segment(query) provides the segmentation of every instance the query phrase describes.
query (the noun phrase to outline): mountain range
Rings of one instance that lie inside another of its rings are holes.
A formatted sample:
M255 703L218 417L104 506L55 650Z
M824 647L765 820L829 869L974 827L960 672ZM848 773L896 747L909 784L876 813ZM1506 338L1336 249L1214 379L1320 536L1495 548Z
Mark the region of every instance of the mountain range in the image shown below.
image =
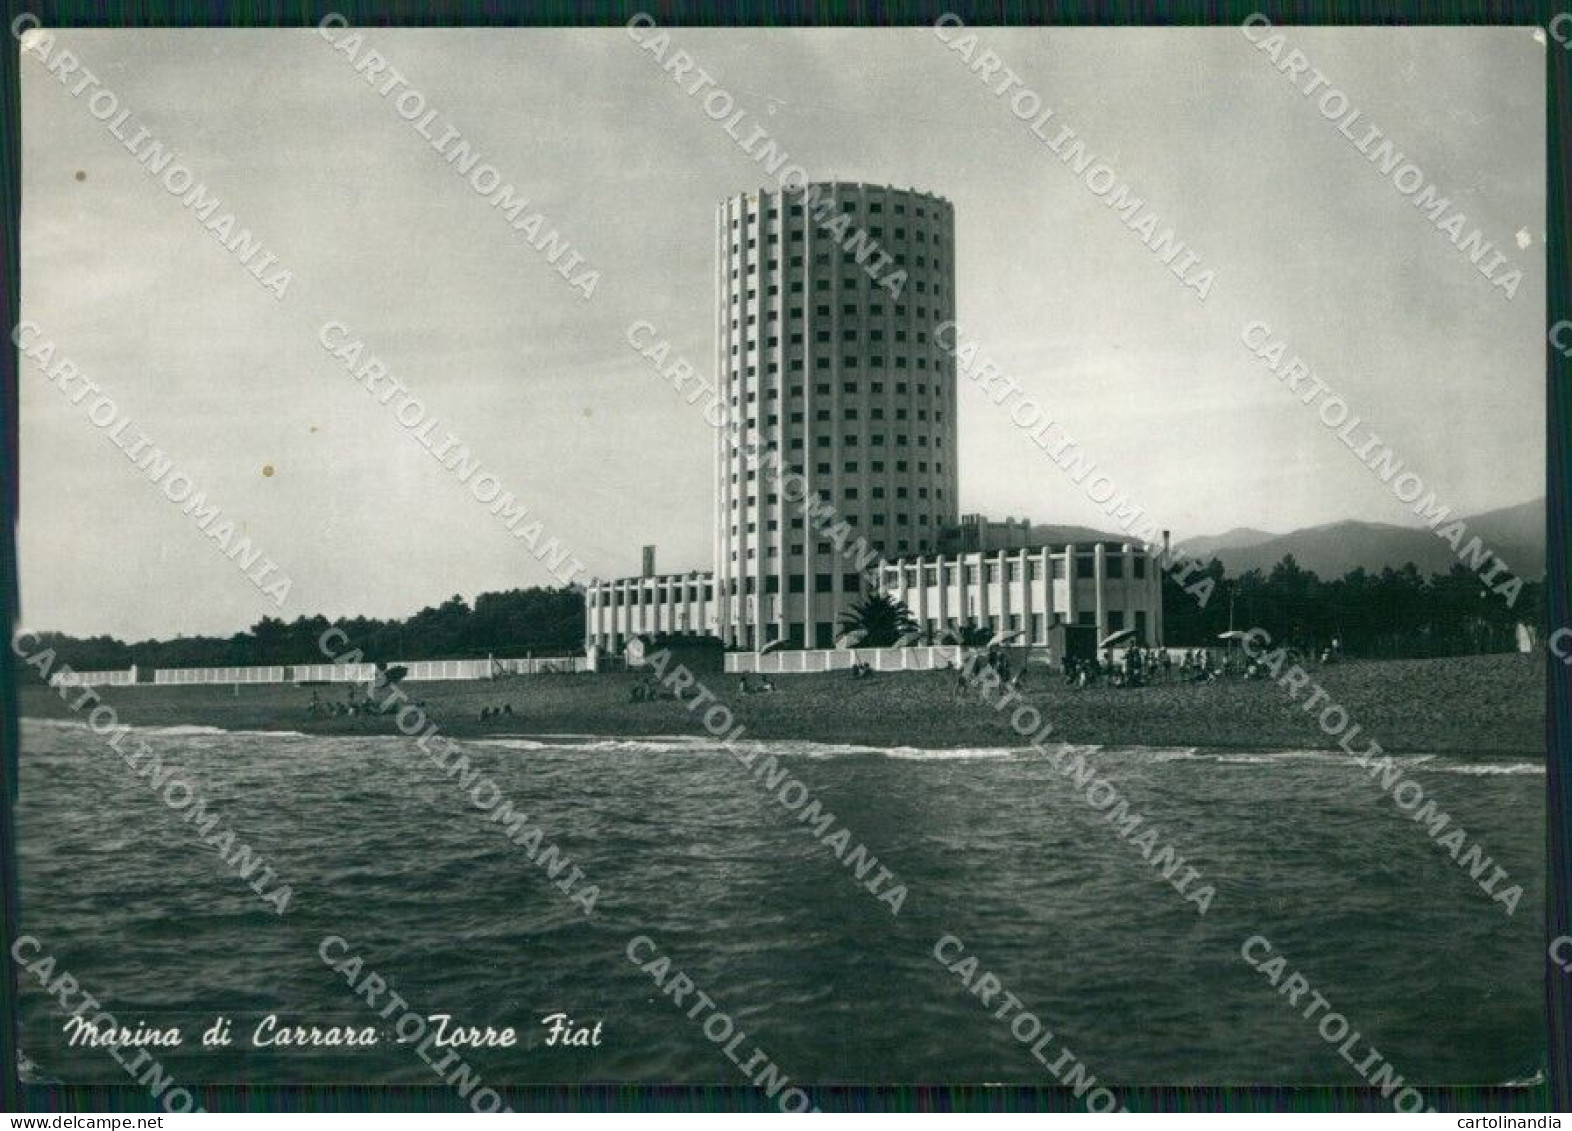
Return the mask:
M1397 569L1411 560L1422 575L1445 572L1459 560L1453 548L1428 528L1347 520L1278 534L1243 526L1218 534L1176 539L1175 547L1204 562L1216 556L1233 576L1254 569L1266 571L1290 553L1299 565L1325 579L1335 578L1359 567L1376 574L1388 566ZM1534 581L1544 575L1546 506L1544 497L1462 518L1466 528L1461 545L1476 536L1507 564L1513 574ZM1034 540L1053 541L1121 540L1121 535L1099 532L1083 526L1033 526Z

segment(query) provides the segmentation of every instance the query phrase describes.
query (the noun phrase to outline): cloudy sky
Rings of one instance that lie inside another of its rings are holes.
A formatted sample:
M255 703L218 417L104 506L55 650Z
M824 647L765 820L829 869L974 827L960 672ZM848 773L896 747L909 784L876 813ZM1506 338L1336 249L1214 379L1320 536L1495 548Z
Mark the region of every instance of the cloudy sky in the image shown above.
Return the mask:
M24 59L23 318L35 321L294 581L279 611L65 398L24 361L21 392L21 588L26 626L137 637L241 630L264 614L403 615L451 595L550 582L549 573L316 344L324 321L343 321L599 576L637 572L639 545L658 542L662 569L708 567L712 436L700 413L654 379L624 339L629 322L648 319L695 362L711 358L714 203L765 182L761 170L621 31L373 31L369 41L603 273L586 303L314 31L81 32L59 38L295 274L282 304L274 300L58 81ZM981 35L1217 274L1203 305L927 31L676 31L675 37L812 176L918 187L955 204L958 317L1000 365L1055 414L1131 496L1180 536L1249 525L1276 531L1347 518L1410 523L1413 516L1239 344L1244 322L1264 319L1462 514L1520 502L1543 493L1544 48L1527 29L1301 30L1292 39L1526 274L1509 302L1234 29L990 31ZM1096 524L1097 510L974 387L961 388L961 509Z

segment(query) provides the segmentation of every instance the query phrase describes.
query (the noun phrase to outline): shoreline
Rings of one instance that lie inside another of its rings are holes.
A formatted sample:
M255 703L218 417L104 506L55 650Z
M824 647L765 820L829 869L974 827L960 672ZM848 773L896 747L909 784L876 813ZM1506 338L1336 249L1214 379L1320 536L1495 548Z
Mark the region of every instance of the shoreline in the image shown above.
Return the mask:
M722 740L701 730L693 733L492 732L472 728L467 731L441 729L440 734L458 741L524 741L570 748L587 742L553 740L621 741L659 743L693 740L695 744L720 744ZM1278 754L1311 753L1341 753L1353 761L1354 756L1334 742L1322 747L1307 744L1271 745L1260 742L1215 742L1201 743L1178 741L1106 742L1063 739L1063 745L1101 750L1188 750L1194 752ZM405 738L412 741L420 735L406 735L395 727L332 730L286 725L231 730L202 723L131 726L150 735L180 736L177 728L190 727L187 736L220 735L270 735L294 737ZM1019 742L979 746L965 742L930 747L909 742L885 743L746 733L737 742L798 742L825 748L852 747L874 750L906 750L938 754L964 750L998 750L1012 753L1032 749L1031 745ZM1457 750L1383 745L1383 752L1396 756L1456 756L1466 753L1487 760L1528 759L1544 765L1547 752L1510 747ZM22 715L21 722L52 723L86 726L81 720ZM1043 748L1052 749L1061 744L1051 739Z
M1543 735L1545 668L1543 656L1510 654L1435 660L1357 661L1318 670L1314 676L1361 730L1347 746L1361 753L1372 737L1391 754L1458 753L1488 759L1545 759ZM730 709L745 738L932 750L1023 748L1029 744L1009 726L1008 717L957 686L953 672L884 673L855 682L844 673L778 676L774 693L741 695L737 676L706 674L700 677ZM1034 669L1021 699L1055 727L1047 743L1274 752L1312 750L1348 753L1273 682L1161 683L1141 688L1074 688ZM708 737L699 714L672 700L631 702L632 688L646 678L635 673L567 676L524 676L488 682L407 683L404 690L444 735L458 740L580 735L602 738ZM391 716L323 717L306 713L312 690L339 701L349 693L347 685L311 688L281 685L145 685L97 690L124 723L141 727L208 726L227 731L290 731L307 735L401 735ZM82 719L53 688L21 687L19 715L31 719ZM481 722L480 710L507 704L515 713L501 723Z

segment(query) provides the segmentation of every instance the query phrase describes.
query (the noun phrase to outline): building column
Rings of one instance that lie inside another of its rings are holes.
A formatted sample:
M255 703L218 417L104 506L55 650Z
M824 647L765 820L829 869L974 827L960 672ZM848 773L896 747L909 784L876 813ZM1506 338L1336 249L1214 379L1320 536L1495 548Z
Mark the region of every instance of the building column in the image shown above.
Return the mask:
M958 624L965 624L972 619L969 600L971 591L969 576L968 554L957 555L957 598L959 607L956 614Z
M1094 571L1094 592L1096 629L1099 640L1107 634L1107 595L1105 577L1107 556L1105 546L1101 541L1094 545L1093 567Z
M1025 643L1036 644L1033 622L1034 611L1032 569L1029 551L1022 549L1017 553L1017 563L1020 571L1022 598L1021 616Z
M935 558L935 567L937 610L936 618L939 624L939 629L941 633L948 629L949 611L949 594L947 581L946 564L947 559L942 555Z
M1000 593L999 610L1000 624L999 631L1004 632L1009 631L1010 618L1014 610L1014 604L1011 598L1007 552L1001 549L996 556L995 566L998 572L1000 583L999 595Z
M1067 590L1065 614L1066 623L1072 625L1078 623L1079 607L1077 588L1078 584L1076 564L1076 544L1070 543L1062 551L1065 562L1066 592Z
M1045 637L1053 622L1055 611L1055 600L1053 584L1053 558L1052 551L1045 547L1040 553L1041 602Z
M988 577L988 555L984 552L979 552L976 556L976 566L978 574L977 589L977 621L980 626L991 631L990 618L992 606L990 588Z
M1163 588L1162 583L1163 573L1152 559L1152 554L1146 553L1149 591L1149 605L1154 626L1154 640L1159 647L1166 647L1166 642L1163 621Z

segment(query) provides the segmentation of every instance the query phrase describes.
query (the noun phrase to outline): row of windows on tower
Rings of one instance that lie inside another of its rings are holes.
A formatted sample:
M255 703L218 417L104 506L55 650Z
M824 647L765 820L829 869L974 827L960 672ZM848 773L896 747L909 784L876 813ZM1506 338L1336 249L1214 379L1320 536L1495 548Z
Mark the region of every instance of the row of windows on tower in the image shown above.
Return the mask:
M930 212L936 218L941 218L945 213L938 205L913 204L912 213L916 218L926 218ZM858 210L855 198L843 198L832 203L832 207L854 218ZM876 198L867 201L866 210L867 215L883 215L886 201ZM909 214L905 200L897 199L891 202L893 215L902 216ZM805 216L805 207L801 204L788 205L788 218L799 218ZM776 220L780 218L780 209L772 204L765 209L765 220ZM757 222L759 215L757 204L749 208L747 215L751 225ZM739 226L740 216L732 216L731 227L736 230Z
M841 418L845 421L856 421L860 420L858 407L845 407ZM868 419L873 420L885 420L885 409L880 406L872 406L868 412ZM815 412L815 421L828 422L833 418L830 410L822 409ZM805 422L805 412L791 412L788 418L790 424L801 424ZM771 413L764 418L764 426L768 428L779 426L779 415ZM759 425L757 416L748 416L743 423L746 429L756 430ZM894 420L901 421L908 419L908 409L896 408ZM928 409L916 409L916 420L925 423L928 419ZM934 409L934 423L943 423L943 410Z
M913 361L917 370L926 372L929 368L929 358L925 356L912 357L906 354L896 354L892 359L894 369L908 369ZM860 354L847 352L841 355L841 367L847 369L863 368L863 359ZM814 360L815 371L832 369L835 358L825 353L819 353ZM867 369L887 369L885 354L873 354L866 357ZM788 370L792 372L805 372L805 357L790 357L788 361ZM792 345L800 345L802 341L801 333L795 333L791 335ZM730 346L730 353L734 358L740 355L739 345L735 343ZM766 342L766 348L772 348L778 344L778 338L770 337ZM772 373L779 371L773 362L767 370ZM932 369L940 371L941 367L937 359Z
M885 461L876 459L869 462L869 472L876 475L885 474L887 465ZM894 461L895 474L908 474L911 462L903 459ZM843 465L845 474L859 474L860 461L848 460ZM832 464L820 461L816 466L816 474L823 476L832 475ZM748 468L745 476L747 483L757 482L758 472L755 468ZM927 474L930 466L926 460L918 460L916 464L918 474ZM805 474L800 466L791 466L783 473L801 477ZM933 467L934 475L942 475L944 471L943 462L934 462ZM766 504L776 505L779 499L775 493L766 494ZM739 472L733 471L730 475L730 483L735 486L740 483ZM756 496L751 494L747 498L748 506L756 505ZM938 489L937 497L943 499L942 489ZM765 450L774 450L774 444L769 444ZM736 506L735 498L732 505Z
M743 498L732 498L730 508L735 512L744 506L752 508L757 506L757 495L749 494L744 502ZM842 491L843 502L850 503L860 502L860 487L847 486ZM880 484L870 487L870 499L881 500L887 497L886 488ZM895 488L895 499L906 499L910 497L908 486L900 485ZM929 494L927 486L919 486L915 489L917 499L927 499ZM821 489L819 493L824 502L832 503L831 491ZM766 506L776 505L779 496L773 494L766 494ZM802 518L793 518L791 522L792 529L800 529L803 525ZM934 487L935 499L942 500L944 496L943 487ZM778 528L774 519L767 523L767 529L772 531ZM754 524L749 523L747 529L750 534L755 532ZM734 534L739 533L735 521L731 529ZM827 465L821 465L824 474L829 474ZM903 516L898 524L905 525L905 520Z
M927 294L930 287L934 296L941 296L946 292L942 281L925 279L921 277L908 277L907 283L919 294ZM841 280L841 292L848 294L858 289L858 281L857 277L843 276ZM885 289L881 279L866 274L863 278L866 290ZM814 292L826 292L832 290L832 278L819 278L814 281ZM805 289L803 280L793 280L788 287L789 294L803 294ZM731 278L736 281L740 277L737 268L732 269Z
M849 397L865 392L872 396L882 396L885 390L885 384L881 379L863 383L845 380L842 384L842 392ZM909 392L919 399L928 396L929 386L920 382L910 386L904 380L894 383L894 392L897 397L907 397ZM814 387L816 396L829 396L832 391L832 382L816 382ZM804 397L804 385L792 384L789 388L789 397L797 399ZM944 390L944 377L940 374L931 390L936 397L942 397ZM780 400L780 387L772 386L764 390L766 400ZM758 398L758 389L748 389L745 398L748 404L754 404ZM731 395L730 404L734 407L739 407L739 393L735 392ZM750 380L756 376L756 368L749 366L745 372ZM732 379L735 383L742 380L741 374L734 370ZM768 372L777 372L772 365Z
M870 301L865 308L856 303L845 303L842 307L842 316L863 319L884 318L885 306L879 301ZM895 303L892 310L896 318L907 318L909 310L915 320L926 320L930 313L929 308L919 304L911 307L904 303ZM732 300L732 329L738 329L744 300L739 297ZM815 317L827 318L832 315L832 304L820 303L815 306ZM793 320L801 320L804 315L804 306L789 307L789 317ZM765 312L766 321L779 321L779 311L772 308ZM946 312L937 304L931 311L932 318L945 318ZM766 288L767 297L778 295L778 287L772 286ZM747 293L747 301L755 300L757 291L750 289ZM756 325L756 318L750 315L747 325Z
M889 446L902 447L912 446L910 437L903 433L895 435L893 444L888 444L885 433L875 432L867 436L867 447L880 448ZM845 433L839 437L839 446L843 448L859 448L864 446L860 433ZM815 436L813 448L832 448L837 445L834 438L827 436ZM792 450L805 450L807 446L804 436L791 436L787 447ZM930 437L925 433L919 433L916 437L916 447L923 448L929 447ZM932 441L933 448L943 448L944 436L934 434ZM777 445L771 441L765 450L777 450Z
M863 332L855 327L843 327L840 341L855 344L863 337ZM874 327L866 329L866 338L871 344L884 342L884 332L882 328ZM819 343L829 343L833 341L833 331L827 328L816 329L814 340ZM914 334L916 344L925 345L929 342L926 330L917 330ZM893 333L894 342L907 342L908 332L904 329L896 329ZM790 343L794 345L804 344L804 334L798 330L789 336ZM779 337L768 337L765 343L766 348L773 348L779 344ZM750 314L747 319L747 326L755 325L756 318ZM738 320L732 319L732 331L738 330ZM898 367L904 367L897 356Z
M917 515L915 521L906 513L899 513L893 516L880 512L870 516L868 525L879 527L890 525L901 526L916 526L926 528L939 525L940 519L924 515ZM730 529L733 539L740 539L744 534L755 535L759 533L757 521L744 524L732 523ZM836 516L852 527L860 525L859 516L853 513L841 513ZM773 533L779 530L779 521L771 519L765 522L765 533ZM790 549L795 557L803 552L801 544L794 544ZM792 529L801 528L803 519L791 519ZM887 521L893 517L894 522Z
M758 225L749 223L749 230L761 230L767 243L779 243L783 233L789 242L804 242L806 223L760 229ZM891 230L892 239L906 241L909 237L914 243L927 244L930 239L928 228L916 224L910 229L897 223ZM745 239L740 237L741 228L734 217L731 250L734 256L743 250L756 250L759 242L758 237L750 236ZM885 229L882 224L870 223L863 231L876 241L885 237ZM930 237L934 246L942 246L944 236L935 230ZM827 220L816 225L821 229L828 229L833 222ZM847 214L855 216L849 208ZM777 215L766 219L778 219Z
M910 264L904 252L884 253L888 258L881 261L867 250L843 251L841 258L842 266L859 266L882 263L884 267L906 268L911 266L925 271L931 267L926 254L916 255ZM748 260L752 260L750 274L757 273L761 268L765 272L777 272L780 268L779 256L770 256L760 261L757 256L744 256L744 251L755 251L757 241L749 239L745 249L734 243L731 248L732 279L740 279L742 273L750 267ZM833 257L830 252L814 252L815 267L828 267ZM788 266L794 270L806 267L805 255L792 255L787 258ZM933 255L931 269L935 274L943 271L945 262L941 256ZM791 232L791 242L797 242L803 239L802 231ZM917 234L917 243L926 242L920 230ZM882 232L876 228L871 231L876 238ZM934 243L937 247L942 241L935 235ZM904 230L898 230L898 234L904 235Z

